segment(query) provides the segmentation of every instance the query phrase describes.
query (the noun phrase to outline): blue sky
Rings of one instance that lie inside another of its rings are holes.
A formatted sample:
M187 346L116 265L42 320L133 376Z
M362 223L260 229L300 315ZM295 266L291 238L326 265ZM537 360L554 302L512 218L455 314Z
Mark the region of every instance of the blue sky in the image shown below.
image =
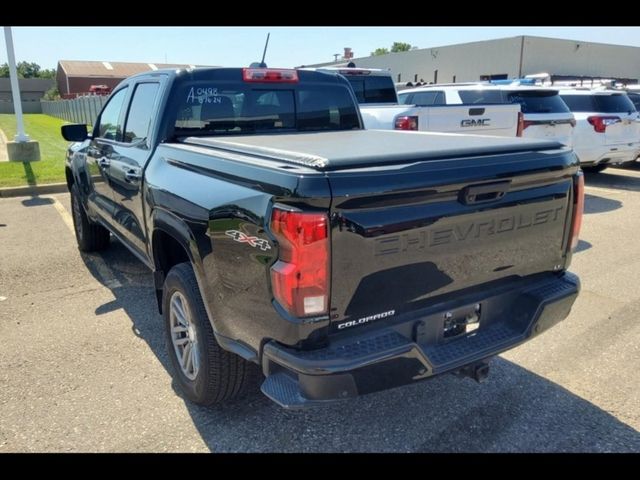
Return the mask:
M245 66L260 59L267 32L272 32L266 60L269 66L290 67L307 64L331 61L334 53L342 53L344 47L352 47L356 57L365 56L378 47L388 47L395 41L407 42L420 48L520 35L532 35L635 46L640 46L640 27L205 27L18 27L13 27L16 60L34 61L44 68L55 68L58 59L79 60L163 62L226 66ZM3 34L0 39L0 64L7 60Z

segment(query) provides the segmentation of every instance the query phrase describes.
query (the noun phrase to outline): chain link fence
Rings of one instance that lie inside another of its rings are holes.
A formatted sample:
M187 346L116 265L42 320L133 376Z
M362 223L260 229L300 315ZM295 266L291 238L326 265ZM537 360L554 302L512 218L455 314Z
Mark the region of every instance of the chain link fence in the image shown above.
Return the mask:
M108 96L92 95L65 100L47 101L41 100L42 113L65 120L71 123L83 123L89 125L93 125L97 116L108 99Z

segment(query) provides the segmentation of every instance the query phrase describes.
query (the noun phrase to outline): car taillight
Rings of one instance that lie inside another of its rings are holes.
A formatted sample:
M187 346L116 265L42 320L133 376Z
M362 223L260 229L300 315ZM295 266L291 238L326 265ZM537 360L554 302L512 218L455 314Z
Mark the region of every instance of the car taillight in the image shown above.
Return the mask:
M582 171L579 171L574 183L575 187L574 192L574 209L571 227L570 248L572 251L577 247L579 240L579 235L581 227L584 209L584 176Z
M395 120L395 126L394 124L395 129L402 130L418 130L418 116L398 116Z
M274 207L269 228L279 241L279 259L271 269L271 278L274 297L281 305L293 315L299 317L326 314L328 310L329 290L329 263L330 259L328 218L326 214L318 213L289 211Z
M246 82L258 82L281 83L294 83L298 82L298 74L296 70L288 69L253 68L242 68L243 76L243 80Z
M586 119L594 128L595 131L599 133L605 133L606 127L612 125L621 121L621 118L616 116L591 116Z
M522 137L523 131L524 130L523 123L524 121L522 112L518 112L517 125L517 131L516 136L518 137Z
M534 124L534 122L532 121L524 120L524 115L522 112L518 112L518 121L516 137L522 137L525 129Z

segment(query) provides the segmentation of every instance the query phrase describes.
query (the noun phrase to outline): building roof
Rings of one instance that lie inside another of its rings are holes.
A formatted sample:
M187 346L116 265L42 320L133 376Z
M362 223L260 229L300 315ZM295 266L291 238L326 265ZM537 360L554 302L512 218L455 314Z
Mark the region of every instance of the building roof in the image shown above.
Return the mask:
M62 69L68 77L104 77L125 78L139 73L166 68L193 68L197 65L181 64L149 63L119 62L59 60L58 67Z

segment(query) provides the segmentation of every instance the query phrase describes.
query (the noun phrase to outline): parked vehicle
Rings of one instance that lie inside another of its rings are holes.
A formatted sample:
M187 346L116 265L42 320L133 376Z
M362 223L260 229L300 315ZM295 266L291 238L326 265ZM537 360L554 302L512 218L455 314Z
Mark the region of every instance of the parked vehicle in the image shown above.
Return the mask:
M344 77L334 73L258 68L206 68L189 70L158 70L127 78L115 89L88 136L85 125L64 125L63 138L77 142L66 155L66 173L78 246L83 252L107 248L111 233L151 269L175 381L188 399L203 405L231 399L249 386L260 365L264 378L262 392L286 408L310 406L406 384L447 372L458 372L481 381L487 376L489 359L540 334L567 316L579 290L579 279L567 271L578 239L583 209L583 179L574 153L555 142L426 133L364 130L353 91Z
M573 129L575 125L575 118L559 95L558 90L542 87L527 86L515 84L494 85L485 83L467 84L430 85L410 90L405 90L399 94L400 103L413 104L420 106L454 105L467 104L519 104L521 113L518 118L517 136L532 138L541 138L558 141L568 146L572 145Z
M640 123L638 123L638 112L626 93L614 90L598 89L561 89L560 94L567 105L576 117L577 124L574 133L574 149L580 161L582 168L594 172L600 172L613 164L627 164L634 162L640 152Z
M428 99L423 99L422 94L406 96L415 89L403 90L398 97L390 70L356 68L352 67L324 67L314 70L338 73L346 77L352 86L356 94L365 128L389 130L393 129L453 133L477 134L512 137L518 134L518 118L519 108L513 105L478 104L474 101L472 106L459 101L457 105L448 105L444 102L440 103L430 103Z
M109 86L105 85L91 85L89 89L89 93L95 95L102 95L107 96L111 93L111 89Z

